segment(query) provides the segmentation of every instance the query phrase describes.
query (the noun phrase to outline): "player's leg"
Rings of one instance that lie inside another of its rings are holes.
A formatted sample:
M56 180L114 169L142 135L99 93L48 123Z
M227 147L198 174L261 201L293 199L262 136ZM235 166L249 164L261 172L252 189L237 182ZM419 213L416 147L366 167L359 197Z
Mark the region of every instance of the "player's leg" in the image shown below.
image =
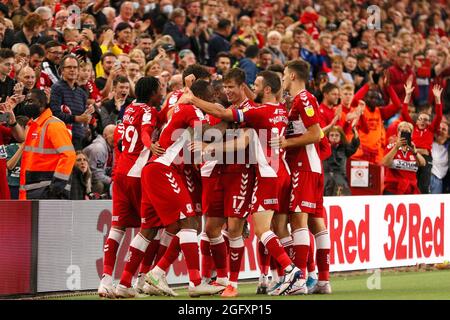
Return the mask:
M322 189L318 192L318 187L321 181L320 180L321 174L313 172L293 171L292 186L290 206L291 215L290 216L290 222L292 233L295 256L294 262L302 271L302 279L306 279L306 272L309 250L310 241L308 227L308 217L311 215L315 215L317 209L321 204L323 197L323 182L322 185Z
M200 243L201 265L201 273L202 281L208 283L211 281L211 275L213 260L211 251L210 246L210 240L206 233L206 231L203 231L200 236Z
M220 231L224 222L223 213L223 191L219 185L219 176L207 176L201 177L202 193L202 211L205 224L203 230L200 243L201 257L202 282L211 283L212 273L213 269L217 269L215 258L218 261L220 271L218 277L227 279L228 275L225 267L225 275L223 271L224 265L220 260L224 255L226 260L226 246L224 254L220 250L225 244ZM216 217L220 220L218 224L216 220ZM211 235L214 240L211 242ZM223 245L219 243L224 243Z
M309 231L310 242L310 246L308 256L307 267L308 275L306 284L308 289L308 294L316 285L318 280L317 277L315 258L316 254L315 238L311 231L310 233Z
M222 232L222 228L225 223L226 219L222 216L223 217L206 216L206 220L205 227L206 233L210 241L210 247L212 258L214 262L216 269L217 273L217 277L216 281L218 284L227 286L228 284L227 252L227 247Z
M265 294L267 293L268 281L268 274L270 266L270 259L271 257L268 252L264 245L261 241L258 241L258 248L257 252L258 256L258 265L260 272L260 273L257 290L256 289L256 294Z
M184 184L182 179L178 172L172 168L158 163L152 163L148 165L153 179L153 184L147 186L150 196L151 201L163 225L168 226L177 223L180 229L178 233L179 243L185 259L188 270L190 282L189 289L189 295L196 296L207 294L214 294L223 289L206 284L202 284L199 269L199 258L196 221L191 199L188 191ZM162 290L167 286L160 287L162 278L157 276L152 270L147 274L146 281Z
M148 285L145 281L145 275L152 269L153 265L159 246L161 235L165 228L159 228L157 233L155 237L150 242L148 246L143 259L141 263L136 281L134 287L139 294L158 295L162 295L163 293L152 286Z
M172 225L165 227L163 233L162 231L160 242L156 256L154 261L154 265L155 267L164 255L171 242L173 238L179 230L179 228L178 224L172 224Z
M330 242L329 234L324 221L323 217L311 217L309 223L311 231L314 235L316 244L316 260L318 272L318 281L317 285L313 288L311 293L331 294L331 288L329 280L329 264Z
M121 298L127 298L136 296L136 291L131 285L133 276L136 272L139 266L143 259L148 246L150 242L155 236L158 230L157 228L143 228L141 227L140 231L133 239L130 244L129 249L127 253L126 264L120 280L120 282L116 289L116 297Z
M294 265L284 249L275 233L270 229L273 215L273 210L257 211L252 215L255 235L264 245L270 254L281 266L285 272L283 281L277 288L276 292L273 292L274 295L280 295L291 288L293 284L297 281L300 276L300 270Z
M308 224L308 213L304 212L294 212L291 216L291 221L290 221L292 229L293 247L295 252L294 261L295 265L301 269L302 273L302 278L306 280L307 259L308 261L309 245L310 241L309 237Z
M98 289L98 293L100 297L107 298L114 298L113 273L116 260L117 256L117 252L126 230L125 228L115 227L111 227L104 247L103 272L101 281Z
M193 217L188 217L179 221L180 229L178 234L180 239L180 244L185 260L188 271L189 279L189 286L188 290L191 297L197 297L201 295L209 295L218 293L225 288L222 286L215 286L204 283L201 282L199 259L198 245L196 227L196 219Z
M224 297L229 297L237 295L238 280L243 256L245 248L244 241L242 235L243 230L245 222L245 218L239 218L229 217L227 222L228 228L230 252L229 253L229 282L227 288L222 295Z
M179 226L178 222L175 222L170 225L165 227L165 231L169 230L170 232L174 232L174 235L170 235L167 231L165 241L170 241L169 243L165 242L165 247L164 254L160 257L158 261L153 267L146 275L145 280L150 286L156 289L166 295L171 296L178 296L178 294L172 289L169 286L166 278L168 269L172 264L178 256L180 251L180 240L177 234L179 230Z
M175 234L172 238L169 245L163 255L158 262L154 268L158 272L162 271L167 272L167 271L177 258L181 252L180 239L178 234ZM201 217L197 216L193 217L194 221L195 219L196 230L198 234L198 225L201 224ZM176 229L172 229L172 226L170 229L178 231L181 229L178 223Z
M98 290L99 297L114 298L115 290L113 286L113 273L119 247L125 233L126 228L131 227L140 227L140 220L139 211L134 210L132 202L137 200L141 196L140 191L140 184L139 179L129 179L125 176L117 175L113 187L114 196L111 228L107 239L104 246L104 262L103 275ZM136 190L133 190L133 192L127 193L127 189L136 185Z
M275 213L272 220L272 227L274 232L280 240L281 244L292 261L294 257L293 240L288 228L289 216L286 212L290 209L288 205L279 213ZM277 263L278 275L282 276L284 272L280 265ZM281 202L280 205L281 208Z
M140 266L139 270L139 274L146 274L152 268L157 252L158 252L161 236L164 230L164 228L159 228L158 231L156 235L150 243L144 256L144 258Z

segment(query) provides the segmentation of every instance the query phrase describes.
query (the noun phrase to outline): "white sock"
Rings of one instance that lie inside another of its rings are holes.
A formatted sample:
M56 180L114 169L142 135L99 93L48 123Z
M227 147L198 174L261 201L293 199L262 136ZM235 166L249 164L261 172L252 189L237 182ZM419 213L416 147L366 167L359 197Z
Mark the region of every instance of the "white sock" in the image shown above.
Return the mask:
M102 283L108 284L112 284L113 280L112 276L107 274L103 274L103 276L101 280Z
M313 279L318 279L317 274L317 272L315 271L310 272L308 273L308 277L311 277Z
M162 276L165 275L165 271L159 267L157 266L155 266L152 271L153 271L154 274L158 276Z
M278 282L279 280L278 272L277 269L272 269L270 270L271 274L271 277L273 281Z

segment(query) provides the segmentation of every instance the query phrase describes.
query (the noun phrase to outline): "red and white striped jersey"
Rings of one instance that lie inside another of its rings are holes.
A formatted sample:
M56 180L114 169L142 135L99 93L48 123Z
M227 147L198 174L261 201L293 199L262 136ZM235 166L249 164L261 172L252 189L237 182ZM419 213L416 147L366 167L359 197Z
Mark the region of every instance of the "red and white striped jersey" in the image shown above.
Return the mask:
M169 121L168 117L168 113L171 109L171 108L175 106L178 101L183 94L184 93L182 89L171 92L165 101L159 113L159 118L161 123L166 123Z
M133 177L140 177L142 169L148 161L150 155L150 151L145 145L143 140L146 137L151 137L154 130L157 125L157 118L158 114L156 108L151 107L144 103L132 102L125 110L121 130L123 130L122 143L122 151L116 170L117 175L118 173Z
M247 127L254 129L250 143L250 152L251 158L256 159L258 171L261 177L277 177L278 167L282 165L281 161L284 161L284 150L273 149L270 145L270 140L276 136L280 136L284 135L288 122L287 111L283 104L277 103L268 103L257 106L249 108L239 109L233 109L233 114L235 122L245 122Z
M201 124L206 123L205 116L201 110L193 105L187 104L178 104L174 107L172 115L165 126L162 130L159 139L160 146L166 150L164 154L160 156L153 156L151 159L152 162L158 162L167 166L171 166L173 164L183 164L183 148L189 140L190 136L186 129L190 127L194 128L195 124Z
M306 90L302 90L293 98L292 106L288 116L289 122L288 128L286 134L287 137L294 137L302 135L306 132L308 127L319 123L319 108L317 100L311 93ZM292 172L294 168L300 171L304 171L322 173L322 165L320 155L319 143L316 143L296 148L291 148L287 150L286 159Z

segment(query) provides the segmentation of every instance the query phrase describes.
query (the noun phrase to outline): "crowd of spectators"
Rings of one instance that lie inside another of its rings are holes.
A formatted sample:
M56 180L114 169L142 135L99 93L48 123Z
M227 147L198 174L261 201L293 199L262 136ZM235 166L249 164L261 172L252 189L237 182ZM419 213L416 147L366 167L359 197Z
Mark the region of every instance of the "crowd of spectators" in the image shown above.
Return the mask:
M365 160L374 165L385 166L390 179L403 170L412 171L417 187L404 192L445 193L450 191L448 123L450 112L450 3L444 0L431 1L415 0L317 0L145 0L133 1L99 0L1 0L0 7L0 112L14 112L16 121L26 132L26 122L33 117L24 100L34 87L44 91L53 115L62 120L70 131L77 156L71 179L73 187L70 195L71 199L96 199L109 197L113 159L113 134L115 125L120 121L125 108L134 98L134 85L143 76L157 76L163 86L164 95L183 87L181 74L189 65L200 64L208 68L215 85L220 87L220 77L231 68L243 68L247 83L251 88L258 72L268 69L283 72L283 65L290 60L300 58L311 64L310 89L320 102L321 127L332 144L332 157L324 163L326 175L326 195L350 195L349 180L346 173L347 160ZM0 179L8 182L12 198L17 198L18 178L24 137L18 137L11 121L4 120L0 126ZM412 166L396 166L401 159L395 160L392 148L419 155ZM68 58L76 57L77 65L65 64ZM411 133L411 142L403 135L403 131ZM284 94L283 99L289 104L290 98ZM375 4L376 11L366 9Z

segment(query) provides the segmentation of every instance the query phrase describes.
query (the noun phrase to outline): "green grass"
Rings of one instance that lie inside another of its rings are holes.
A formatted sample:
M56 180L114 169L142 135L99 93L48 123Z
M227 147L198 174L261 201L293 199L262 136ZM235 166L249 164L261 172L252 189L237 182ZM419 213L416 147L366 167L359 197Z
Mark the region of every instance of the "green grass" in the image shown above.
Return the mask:
M406 272L381 272L381 289L377 290L369 290L367 287L367 280L372 274L357 275L355 276L350 275L346 276L340 275L331 277L333 295L284 296L280 297L274 297L255 295L256 283L243 283L239 285L239 296L235 300L248 300L253 299L263 300L267 299L304 300L410 300L450 300L450 270L442 270L440 271ZM181 295L175 298L171 297L150 297L146 296L138 299L163 300L177 300L190 299L187 294L187 290L183 288L175 290ZM96 300L100 298L93 294L88 295L77 296L61 298L72 300ZM221 299L219 296L207 296L200 299L213 300Z

